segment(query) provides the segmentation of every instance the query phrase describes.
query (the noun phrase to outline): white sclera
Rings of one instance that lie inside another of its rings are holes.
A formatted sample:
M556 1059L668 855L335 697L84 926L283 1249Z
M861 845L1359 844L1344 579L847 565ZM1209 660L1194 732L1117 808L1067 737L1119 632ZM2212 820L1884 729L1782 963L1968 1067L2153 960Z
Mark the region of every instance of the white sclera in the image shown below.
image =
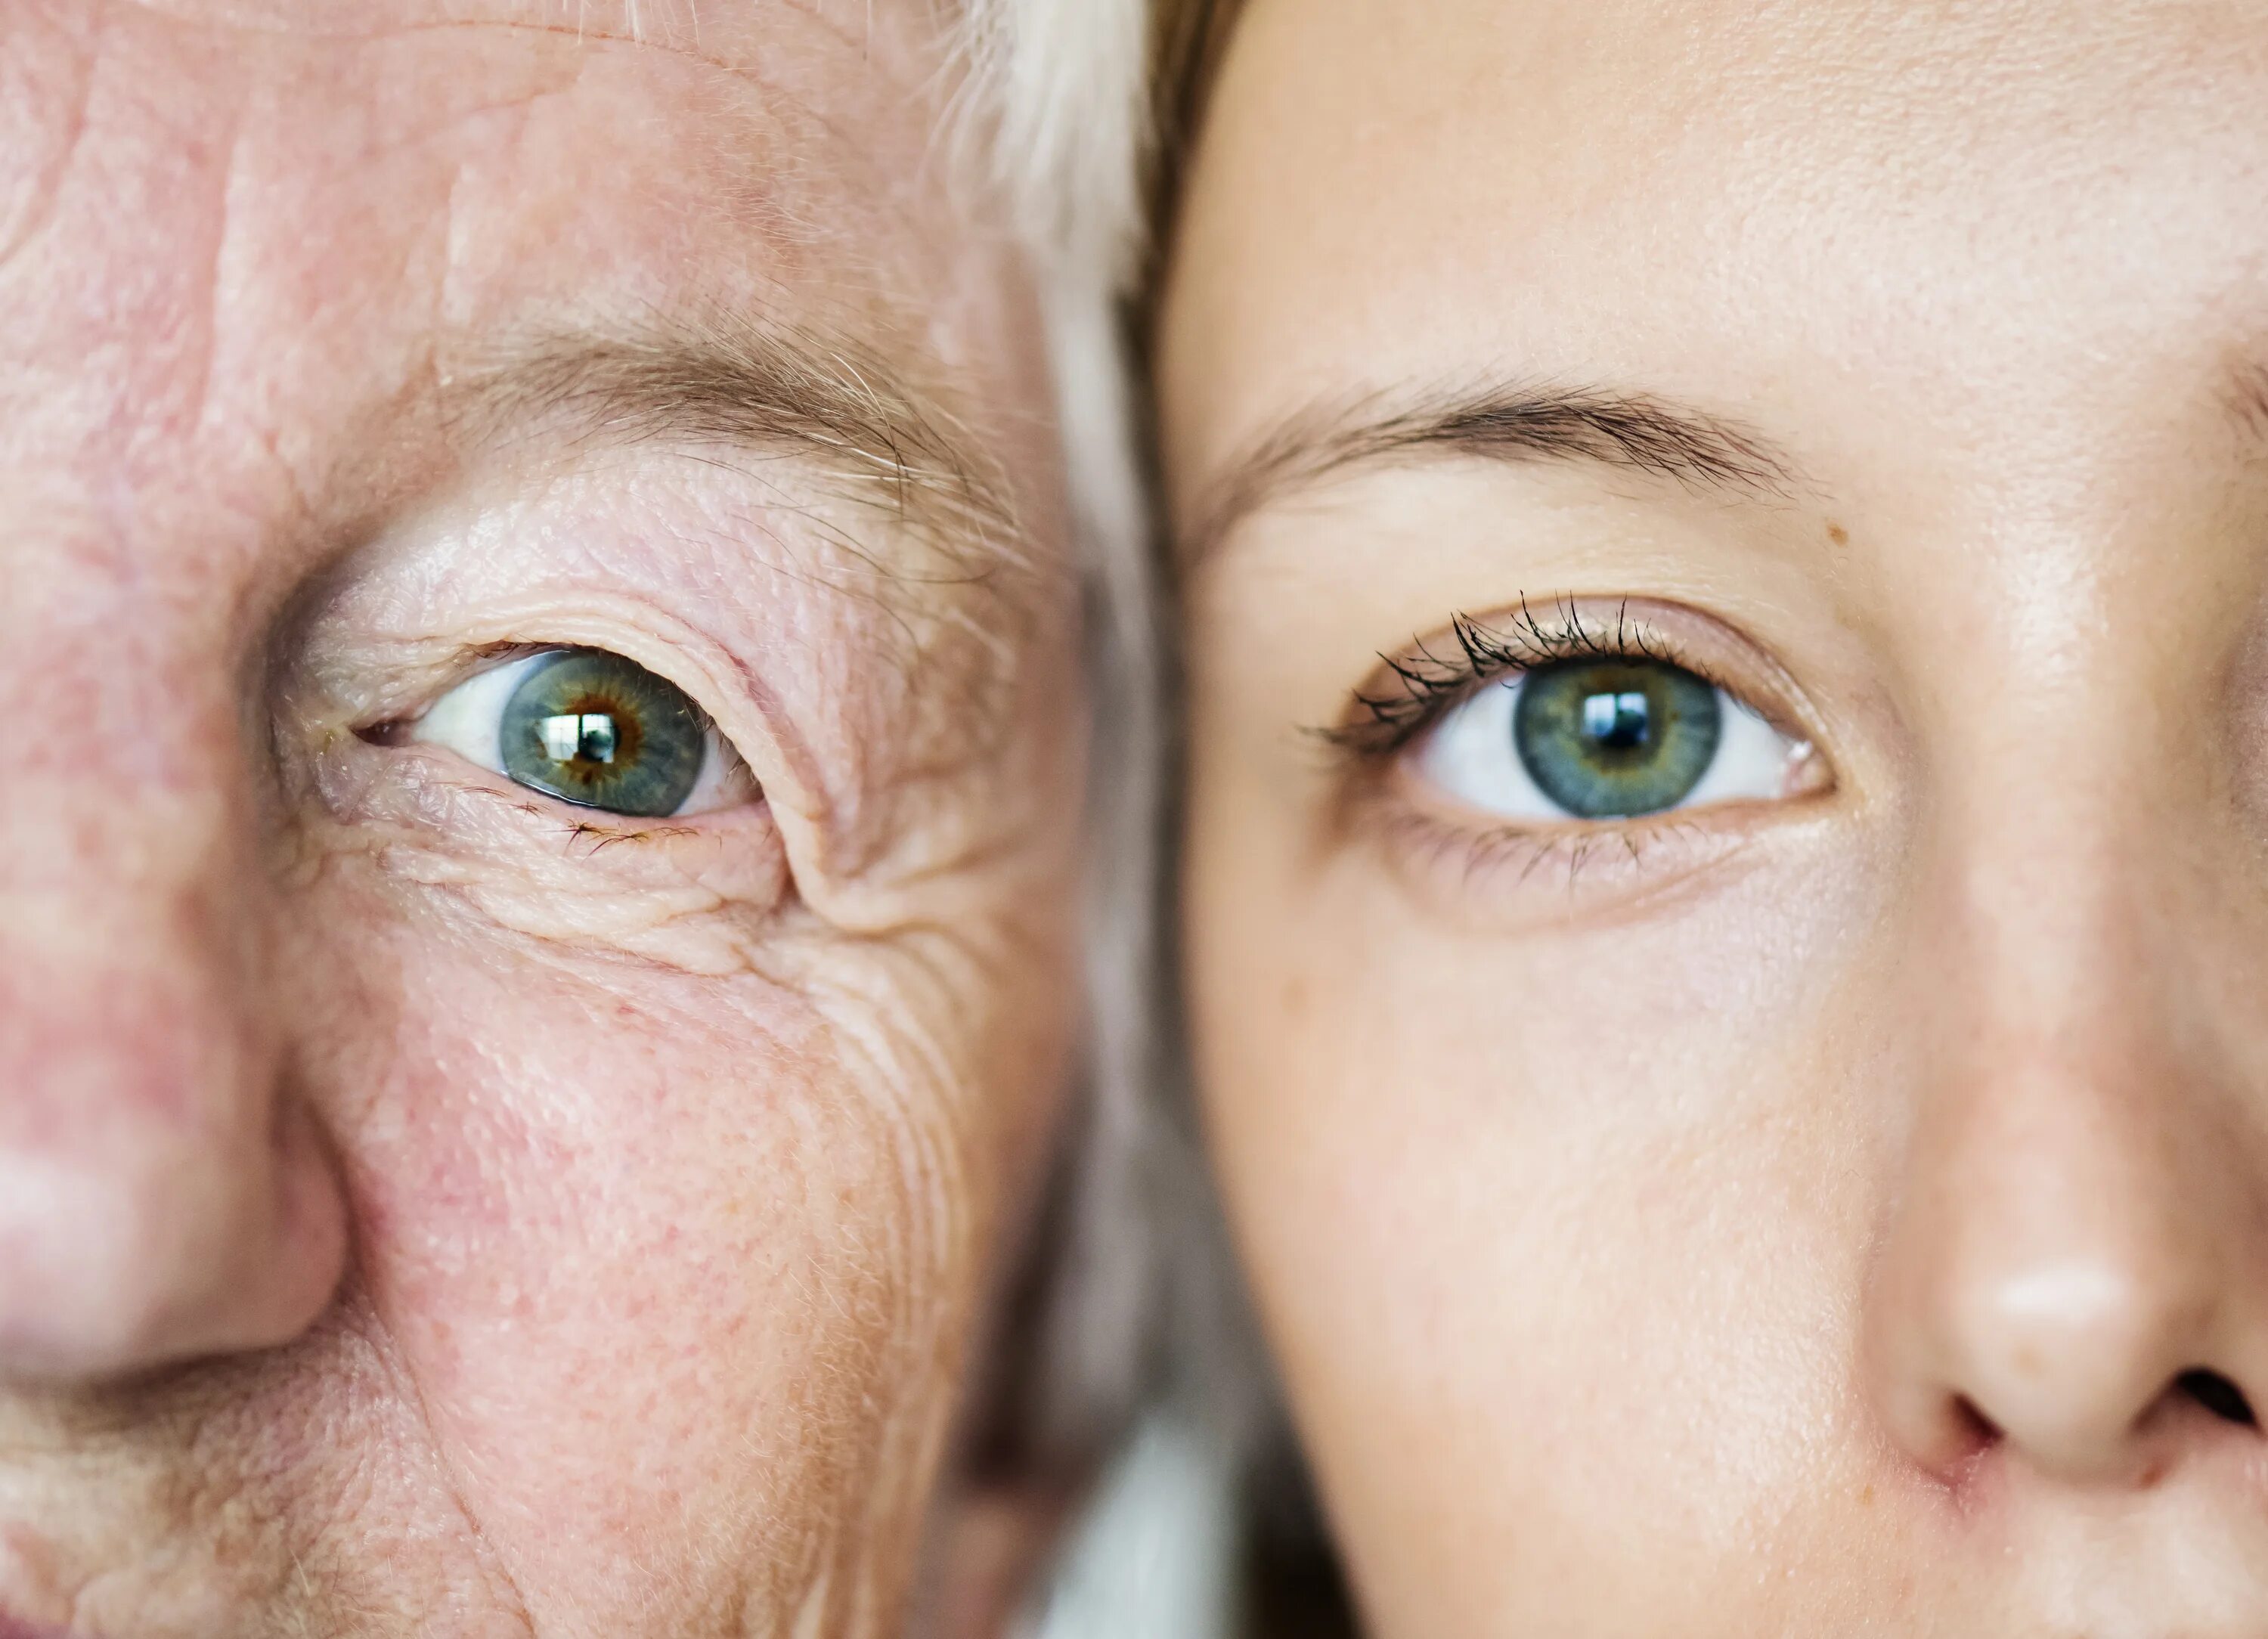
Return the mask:
M1445 714L1418 748L1416 765L1421 775L1461 803L1480 811L1509 819L1536 820L1581 820L1548 797L1532 779L1514 744L1513 722L1525 673L1515 673L1484 685ZM1735 801L1777 798L1786 794L1791 773L1806 749L1804 743L1779 732L1744 702L1720 688L1715 691L1720 712L1720 738L1709 766L1693 790L1665 812Z
M412 742L441 746L481 768L510 776L504 764L501 731L504 709L531 670L559 651L554 650L525 655L479 673L444 695L412 725L408 737ZM671 818L736 807L755 798L754 782L740 755L711 724L704 730L703 765L694 788Z

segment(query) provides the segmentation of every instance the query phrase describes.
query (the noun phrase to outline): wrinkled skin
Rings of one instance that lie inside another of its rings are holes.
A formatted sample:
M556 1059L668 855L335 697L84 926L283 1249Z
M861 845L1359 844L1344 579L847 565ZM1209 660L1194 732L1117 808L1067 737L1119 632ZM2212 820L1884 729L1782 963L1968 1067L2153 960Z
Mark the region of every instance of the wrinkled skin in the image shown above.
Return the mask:
M1484 0L1255 0L1221 65L1180 223L1160 339L1167 461L1184 556L1195 718L1187 922L1199 1074L1231 1213L1359 1596L1381 1639L1664 1635L2258 1639L2268 1611L2268 16L2245 4ZM1548 634L1570 606L1602 643L1624 621L1813 748L1786 788L1651 820L1506 819L1410 749L1326 747L1301 731L1365 723L1354 695L1397 696L1380 657L1458 656L1453 614L1513 626L1523 600ZM1655 472L1564 415L1557 450L1402 435L1236 480L1256 446L1318 405L1355 419L1492 385L1714 417L1771 470Z
M158 1635L875 1634L896 1631L985 1276L1052 1110L1064 1069L1079 744L1071 598L1034 308L993 205L938 132L954 90L939 18L924 4L606 6L6 3L0 18L0 714L11 726L0 856L0 1633ZM660 822L568 807L401 730L491 654L551 643L616 650L685 689L746 762L756 798ZM692 426L629 364L676 350L735 404ZM768 336L833 385L827 415L763 407ZM889 476L883 429L916 472Z

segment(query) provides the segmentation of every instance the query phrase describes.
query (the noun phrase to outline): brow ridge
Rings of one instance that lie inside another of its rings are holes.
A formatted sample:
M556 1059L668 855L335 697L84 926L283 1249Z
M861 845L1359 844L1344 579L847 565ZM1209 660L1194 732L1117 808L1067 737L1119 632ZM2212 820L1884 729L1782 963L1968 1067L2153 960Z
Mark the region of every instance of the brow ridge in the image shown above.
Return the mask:
M1590 463L1747 498L1783 499L1800 480L1795 461L1767 440L1726 416L1646 393L1512 382L1460 391L1432 391L1397 401L1383 393L1299 412L1255 443L1216 485L1190 535L1186 555L1193 565L1208 556L1241 518L1284 494L1351 469L1432 452L1504 461L1567 461Z
M462 436L491 439L524 428L569 429L571 438L622 445L656 442L810 457L850 487L850 494L964 547L989 548L990 556L1016 555L1022 531L1005 474L946 395L870 344L805 328L703 320L608 329L557 329L478 349L444 378L445 414Z

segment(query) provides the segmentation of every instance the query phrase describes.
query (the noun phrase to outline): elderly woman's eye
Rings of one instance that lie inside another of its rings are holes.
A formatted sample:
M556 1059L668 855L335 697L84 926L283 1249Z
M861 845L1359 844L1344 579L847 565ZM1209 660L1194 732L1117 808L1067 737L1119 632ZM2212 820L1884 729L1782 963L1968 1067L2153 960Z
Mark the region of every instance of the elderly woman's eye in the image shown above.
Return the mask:
M692 700L676 686L620 655L593 648L533 654L478 674L441 697L405 734L410 741L442 746L522 785L576 805L631 817L655 818L712 811L754 800L757 789L744 763Z
M1612 821L1713 803L1778 797L1788 794L1809 747L1775 729L1742 701L1681 667L1653 658L1609 657L1574 659L1528 669L1488 683L1448 710L1418 748L1418 770L1432 783L1471 807L1506 818Z

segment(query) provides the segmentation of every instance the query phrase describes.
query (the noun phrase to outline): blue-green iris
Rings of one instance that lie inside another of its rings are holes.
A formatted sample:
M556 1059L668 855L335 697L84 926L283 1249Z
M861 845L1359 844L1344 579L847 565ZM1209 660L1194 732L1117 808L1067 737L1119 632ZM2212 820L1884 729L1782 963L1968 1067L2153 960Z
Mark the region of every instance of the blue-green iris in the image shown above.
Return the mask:
M1514 746L1524 768L1544 796L1575 816L1588 819L1625 818L1660 812L1679 804L1697 788L1714 760L1723 727L1717 689L1698 677L1663 661L1614 659L1565 661L1528 672L1521 682L1513 724Z
M630 816L659 817L676 812L694 790L702 772L706 746L706 719L682 691L630 660L607 651L568 650L536 661L516 687L502 714L500 755L504 770L514 781L571 802Z

